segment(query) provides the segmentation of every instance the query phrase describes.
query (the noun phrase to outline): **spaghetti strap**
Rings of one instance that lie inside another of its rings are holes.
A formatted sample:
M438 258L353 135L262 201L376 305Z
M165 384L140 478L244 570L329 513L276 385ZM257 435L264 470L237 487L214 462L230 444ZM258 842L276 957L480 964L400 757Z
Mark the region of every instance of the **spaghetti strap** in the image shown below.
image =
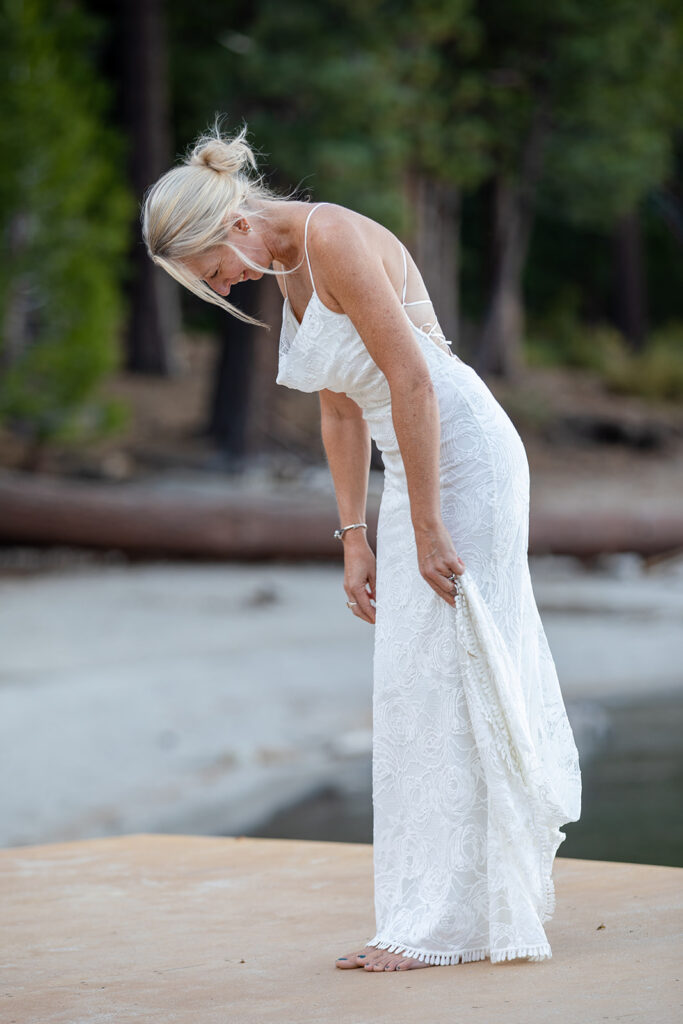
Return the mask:
M404 277L402 297L402 305L405 307L420 304L431 303L431 299L425 299L408 302L405 301L407 288L407 273L406 250L404 244L400 243L402 252L404 271Z
M414 326L452 356L459 359L452 350L440 327L437 318L432 322L428 321L418 327L406 313L407 317ZM409 302L405 301L407 286L407 272L406 249L401 241L401 246L404 269L404 277L402 297L402 306L405 310L408 307L423 304L428 304L433 307L430 297Z
M308 214L305 224L304 243L305 252L309 270L313 293L317 294L314 282L309 255L307 248L307 239L308 223L314 211L322 205L326 205L330 204L323 201L315 205Z

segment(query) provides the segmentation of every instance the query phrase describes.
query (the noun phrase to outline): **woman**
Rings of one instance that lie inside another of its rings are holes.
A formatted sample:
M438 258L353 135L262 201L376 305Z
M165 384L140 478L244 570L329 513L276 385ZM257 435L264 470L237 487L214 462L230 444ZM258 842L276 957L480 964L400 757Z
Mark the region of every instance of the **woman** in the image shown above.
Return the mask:
M235 284L275 272L284 297L277 383L319 394L323 440L335 488L344 554L344 587L352 614L375 626L373 709L373 789L376 934L361 949L339 956L336 967L389 972L476 960L547 959L552 953L542 924L554 913L553 858L565 836L558 827L579 817L581 780L577 753L527 569L529 478L525 449L510 420L473 369L452 353L440 329L419 271L396 236L371 219L332 203L310 204L275 195L248 172L257 163L245 140L246 127L232 139L222 138L218 128L200 139L182 165L165 174L145 195L142 232L151 258L195 293L252 322L226 300ZM365 537L365 515L371 436L384 456L385 480L378 521L376 559Z

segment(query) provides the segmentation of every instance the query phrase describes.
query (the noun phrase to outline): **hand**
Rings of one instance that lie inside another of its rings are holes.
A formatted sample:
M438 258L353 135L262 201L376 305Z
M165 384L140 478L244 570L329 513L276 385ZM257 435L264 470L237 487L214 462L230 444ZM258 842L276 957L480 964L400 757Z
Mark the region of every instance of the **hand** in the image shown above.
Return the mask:
M350 609L356 616L371 624L375 624L375 608L370 602L375 600L376 572L376 558L365 537L364 532L359 529L347 532L343 540L344 548L344 588L349 602L356 602Z
M451 537L443 522L443 520L433 526L425 528L415 528L419 570L423 577L436 593L452 606L455 606L454 583L447 578L454 573L459 577L465 570L465 565L457 554Z

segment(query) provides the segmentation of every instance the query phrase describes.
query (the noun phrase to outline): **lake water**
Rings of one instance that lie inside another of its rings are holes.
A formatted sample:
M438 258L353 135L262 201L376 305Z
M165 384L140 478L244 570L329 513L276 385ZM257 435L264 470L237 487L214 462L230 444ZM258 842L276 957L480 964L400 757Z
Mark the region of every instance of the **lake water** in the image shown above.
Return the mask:
M582 773L582 812L580 820L562 827L567 837L559 849L559 856L683 867L683 697L677 693L626 700L606 700L566 704L579 750ZM324 787L311 796L281 812L248 833L253 836L372 843L371 759L367 756L350 761L340 772L339 785Z
M339 564L43 564L29 552L28 565L0 566L0 775L7 779L0 818L0 847L148 832L224 835L244 834L361 842L372 841L371 755L372 631L346 611ZM683 678L683 556L650 566L634 556L621 556L587 568L570 559L531 559L534 586L580 755L583 779L582 820L567 824L561 856L683 865Z

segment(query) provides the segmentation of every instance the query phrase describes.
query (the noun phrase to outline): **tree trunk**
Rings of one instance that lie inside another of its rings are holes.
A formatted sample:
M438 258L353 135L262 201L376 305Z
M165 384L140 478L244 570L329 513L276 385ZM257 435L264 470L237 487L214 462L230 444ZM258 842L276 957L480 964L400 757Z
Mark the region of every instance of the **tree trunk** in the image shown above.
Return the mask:
M524 325L522 278L526 258L529 224L524 223L517 186L501 177L494 179L492 191L494 263L490 300L474 364L478 372L484 375L495 374L511 379L519 375L523 362L522 344Z
M216 368L208 420L207 433L226 457L238 467L247 452L247 417L250 401L251 370L253 359L253 340L256 328L231 316L222 314L220 319L219 352ZM252 283L240 291L239 307L247 314L254 316L259 314L259 286Z
M167 87L166 49L162 0L124 0L122 12L123 26L123 106L130 147L129 174L136 199L140 201L145 190L170 164L169 111ZM130 289L130 314L126 332L126 369L137 372L167 375L178 369L173 347L173 338L180 328L180 313L178 289L174 281L150 261L140 237L139 223L136 217L131 258L133 273Z
M246 450L250 453L269 451L272 447L271 438L277 434L277 409L283 388L275 383L278 371L279 345L279 329L281 322L282 296L274 275L264 275L258 284L245 285L254 291L257 304L254 315L265 324L271 325L271 330L245 326L250 333L249 343L251 350L250 399L246 420Z
M616 227L614 235L615 305L615 322L634 350L639 351L644 347L647 331L647 310L646 288L643 269L643 251L640 218L637 210L633 210L620 219Z
M541 101L537 106L523 151L518 179L513 179L501 171L492 181L493 223L493 269L489 303L474 364L476 371L482 375L497 374L510 379L518 378L523 366L523 344L524 322L523 281L533 220L533 202L541 170L543 141L545 137L547 112L545 103Z
M28 345L29 337L30 286L25 276L9 276L0 343L0 367L8 369L19 359ZM28 217L19 211L11 216L7 230L7 241L10 265L21 266L20 259L28 238Z
M408 177L406 192L412 215L413 224L412 253L429 293L440 325L447 339L453 342L453 348L457 347L459 332L459 254L460 232L460 193L456 186L434 180L422 174L416 173Z

